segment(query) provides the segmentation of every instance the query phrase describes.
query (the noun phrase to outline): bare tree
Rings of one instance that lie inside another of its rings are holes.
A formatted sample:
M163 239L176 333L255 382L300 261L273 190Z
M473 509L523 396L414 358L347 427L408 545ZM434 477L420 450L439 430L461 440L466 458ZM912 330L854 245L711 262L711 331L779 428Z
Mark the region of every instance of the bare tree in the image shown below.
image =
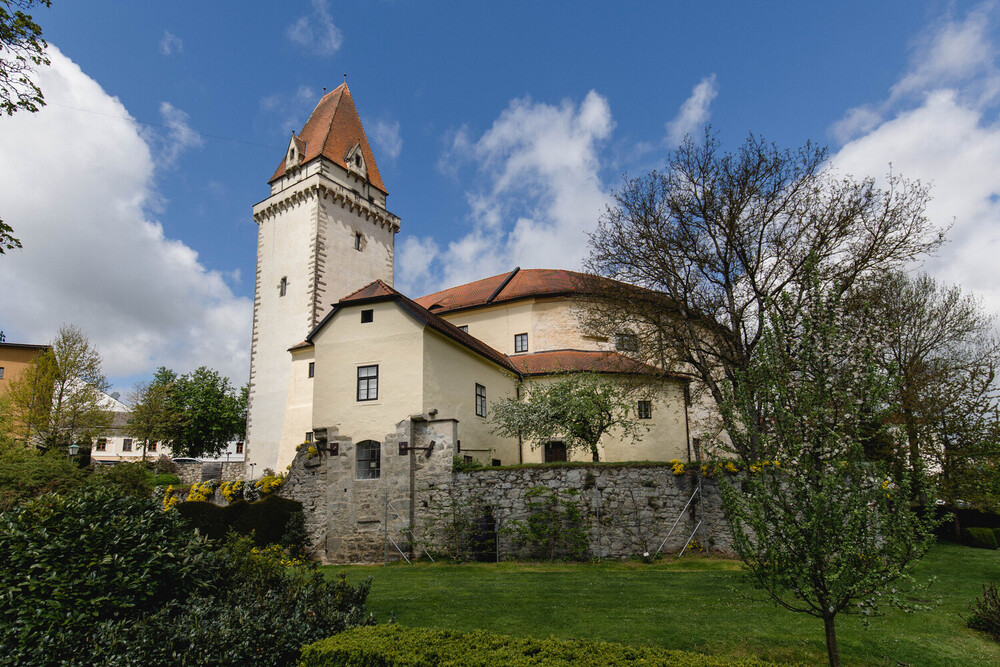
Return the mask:
M924 216L928 195L926 187L891 174L881 188L873 179L838 178L828 164L826 150L808 144L794 151L785 150L751 135L734 153L724 153L716 136L708 129L701 143L688 139L669 156L666 171L626 180L591 235L590 271L622 282L595 280L591 325L602 329L630 327L641 332L639 354L660 367L694 371L701 379L717 404L724 402L722 387L751 365L770 308L784 309L783 317L794 318L813 280L823 289L846 293L862 278L890 270L934 249L944 237ZM759 454L759 435L755 428L728 429L735 453L752 460Z

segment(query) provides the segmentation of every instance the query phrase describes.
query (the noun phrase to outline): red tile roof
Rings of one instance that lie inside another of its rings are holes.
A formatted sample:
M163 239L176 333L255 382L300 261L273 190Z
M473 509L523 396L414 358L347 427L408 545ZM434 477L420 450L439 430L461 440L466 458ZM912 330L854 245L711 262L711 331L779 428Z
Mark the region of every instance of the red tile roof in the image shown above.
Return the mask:
M523 269L515 268L512 272L498 275L451 288L418 298L416 302L436 313L441 313L532 297L577 294L585 292L589 281L594 280L593 276L568 270L550 269Z
M616 352L585 350L556 350L527 354L509 356L510 360L522 375L545 375L566 372L575 372L586 371L604 373L650 374L661 375L661 370ZM671 373L670 376L688 380L687 376Z
M367 303L392 300L396 302L403 310L420 322L515 374L519 371L510 361L507 356L434 314L380 280L376 281L341 299L334 308L307 337L306 344L312 344L312 339L325 324L338 312L345 307L360 305Z
M345 160L349 152L359 143L371 185L386 193L386 191L349 90L345 82L322 97L310 117L297 137L305 144L302 162L304 164L322 155L336 164L346 169L347 165ZM286 174L286 165L284 157L269 182L274 181Z

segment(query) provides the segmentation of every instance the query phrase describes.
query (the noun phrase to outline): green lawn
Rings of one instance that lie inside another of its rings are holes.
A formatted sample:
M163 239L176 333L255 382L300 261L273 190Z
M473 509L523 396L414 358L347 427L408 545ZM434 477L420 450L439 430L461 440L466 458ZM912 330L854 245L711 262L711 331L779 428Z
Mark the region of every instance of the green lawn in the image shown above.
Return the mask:
M650 564L607 562L599 564L435 564L329 567L329 572L346 571L351 582L371 576L374 581L368 604L382 622L394 615L401 625L467 630L483 629L504 633L545 637L597 639L710 653L760 657L771 660L823 664L826 660L822 621L779 609L742 582L738 562L686 556ZM838 631L842 660L848 665L1000 665L1000 645L966 627L958 614L965 614L986 580L1000 581L1000 552L947 545L935 546L914 574L920 579L937 578L927 595L942 598L941 605L930 611L907 614L893 611L864 628L857 617L839 616Z

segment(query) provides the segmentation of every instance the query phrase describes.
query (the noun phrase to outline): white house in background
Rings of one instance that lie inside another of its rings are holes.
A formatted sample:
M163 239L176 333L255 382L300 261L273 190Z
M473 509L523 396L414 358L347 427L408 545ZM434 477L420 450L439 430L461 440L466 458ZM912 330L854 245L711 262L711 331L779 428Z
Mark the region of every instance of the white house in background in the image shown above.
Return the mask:
M393 288L394 241L401 219L386 210L387 194L346 83L323 97L299 134L291 137L287 150L270 181L270 196L253 207L258 237L247 440L247 462L283 471L300 444L313 441L314 434L350 439L356 446L359 476L378 469L382 441L404 420L453 422L460 453L487 463L510 464L567 458L558 440L538 449L492 434L488 421L491 401L518 394L565 371L653 375L659 379L649 395L635 402L636 416L650 428L639 446L622 442L613 433L605 436L599 447L602 461L690 459L691 441L688 425L689 376L665 373L629 358L636 335L627 331L587 332L581 323L583 274L563 270L517 269L412 300Z
M113 464L121 462L142 460L143 452L143 442L130 433L128 425L128 407L118 400L117 395L101 394L102 407L111 411L113 415L111 426L94 441L91 450L91 460L98 464ZM244 460L244 442L233 442L228 445L227 450L217 457L199 459L205 461L239 462ZM147 452L147 460L155 460L162 454L173 457L168 447L154 442L149 445Z

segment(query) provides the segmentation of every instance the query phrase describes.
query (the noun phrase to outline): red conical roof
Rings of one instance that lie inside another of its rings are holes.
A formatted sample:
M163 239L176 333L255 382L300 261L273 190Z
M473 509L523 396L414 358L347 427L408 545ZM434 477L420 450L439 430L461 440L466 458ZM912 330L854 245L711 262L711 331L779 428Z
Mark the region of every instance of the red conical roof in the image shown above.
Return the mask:
M346 82L322 97L298 136L305 144L305 150L302 159L303 164L316 158L322 156L347 169L346 158L348 153L359 143L366 168L369 183L383 192L387 192L380 175L356 108ZM283 159L269 182L276 180L286 174L286 163Z

